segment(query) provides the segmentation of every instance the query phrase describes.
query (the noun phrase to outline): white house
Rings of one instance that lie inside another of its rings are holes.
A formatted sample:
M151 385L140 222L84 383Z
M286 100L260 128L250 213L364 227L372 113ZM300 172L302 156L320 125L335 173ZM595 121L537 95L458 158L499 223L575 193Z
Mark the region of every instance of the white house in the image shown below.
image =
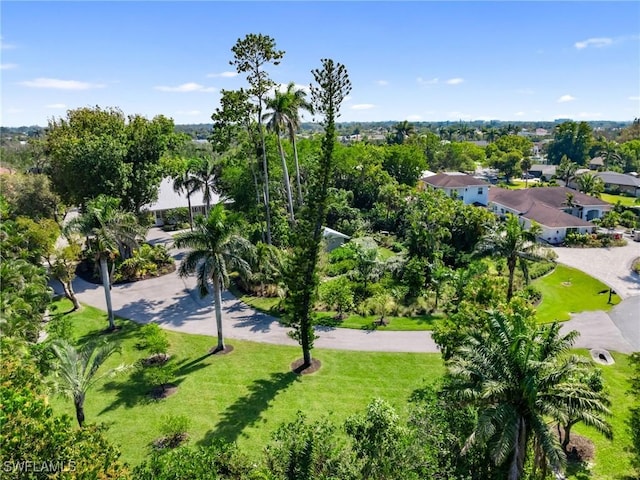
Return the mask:
M511 213L521 218L525 227L529 228L534 221L542 227L541 239L553 244L562 243L568 233L591 233L595 231L595 226L590 220L602 217L606 211L611 210L611 205L597 198L589 196L565 187L540 187L521 190L511 190L498 188L492 189L489 194L489 209L497 215L502 216Z
M435 175L427 176L422 177L420 181L428 188L442 190L449 196L460 200L467 204L473 204L486 206L488 202L489 183L483 180L461 172L443 172Z
M167 177L163 179L159 187L158 198L155 202L146 205L141 209L151 211L155 216L155 226L162 226L164 223L163 214L168 210L184 207L188 208L190 199L192 213L194 217L199 214L205 215L206 205L203 196L203 192L199 190L191 194L189 200L184 192L176 192L174 189L174 183L172 179ZM221 202L221 196L214 194L211 200L211 205Z

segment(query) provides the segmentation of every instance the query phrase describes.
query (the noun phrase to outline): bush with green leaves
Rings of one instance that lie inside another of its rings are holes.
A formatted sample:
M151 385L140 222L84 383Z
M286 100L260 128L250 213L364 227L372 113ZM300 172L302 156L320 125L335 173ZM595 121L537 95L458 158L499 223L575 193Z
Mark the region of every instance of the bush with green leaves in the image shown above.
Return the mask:
M140 328L140 333L142 338L138 344L139 348L147 350L153 355L163 354L163 355L167 353L169 346L168 338L166 333L157 323L149 323Z
M161 427L160 429L163 436L155 441L154 441L153 445L156 449L171 448L176 448L186 441L188 437L188 430L191 424L191 420L186 415L164 415L161 419Z
M322 283L319 288L321 301L330 309L336 309L337 313L337 318L340 320L344 318L344 314L352 309L354 305L354 293L349 280L344 277L339 277L339 278Z
M188 228L189 224L189 211L187 207L179 207L173 209L167 210L163 212L163 219L165 224L178 226L176 227L180 228Z
M177 369L175 364L169 360L164 363L150 366L142 371L142 376L144 381L148 386L153 394L160 396L162 396L167 390L175 382Z
M134 251L132 257L121 262L116 268L116 275L118 280L134 280L158 275L163 271L173 266L173 260L166 248L162 245L154 245L144 244Z

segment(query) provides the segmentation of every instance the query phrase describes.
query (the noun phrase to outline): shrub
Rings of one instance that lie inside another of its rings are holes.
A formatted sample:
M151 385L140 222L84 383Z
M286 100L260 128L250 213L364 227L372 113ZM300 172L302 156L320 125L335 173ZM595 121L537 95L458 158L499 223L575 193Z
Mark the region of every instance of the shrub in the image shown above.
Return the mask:
M354 301L354 294L349 281L346 278L342 277L337 279L326 282L320 285L320 298L322 302L326 304L329 309L337 309L338 319L344 319L344 313L352 309Z
M189 211L187 207L180 207L165 211L163 214L163 219L165 224L172 225L181 226L185 224L189 225Z
M176 368L175 364L169 361L161 365L150 366L150 367L144 369L142 375L144 381L155 395L161 396L165 393L168 387L172 385L175 380L176 374Z
M137 344L140 348L148 350L152 354L166 354L169 347L169 343L166 332L163 330L155 323L151 323L143 326L140 330L143 339Z
M154 441L153 446L158 449L171 448L175 448L179 446L187 440L188 436L187 432L192 421L185 415L166 415L161 418L162 423L160 428L163 436L155 441Z
M536 279L554 270L556 265L551 262L534 262L529 264L529 276L531 280Z

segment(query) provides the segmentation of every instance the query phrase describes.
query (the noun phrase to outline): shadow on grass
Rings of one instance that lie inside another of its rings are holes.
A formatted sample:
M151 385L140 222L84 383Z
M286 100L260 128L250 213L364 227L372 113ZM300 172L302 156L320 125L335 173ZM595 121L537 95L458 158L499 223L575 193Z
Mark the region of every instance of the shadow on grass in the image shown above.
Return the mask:
M116 330L108 330L108 323L105 319L105 324L103 329L91 331L77 339L77 344L82 345L90 341L103 338L113 342L119 343L125 340L138 336L141 325L139 325L129 320L118 317L115 318Z
M156 367L140 367L136 366L134 371L130 375L128 379L116 380L105 383L101 389L106 393L115 392L116 398L113 402L102 409L98 415L112 411L122 407L127 408L132 408L138 405L143 405L153 403L156 401L153 394L158 388L150 385L145 379L144 372L146 368L158 368ZM174 386L178 387L184 380L184 376L180 376L176 373L175 377L169 383Z
M591 472L588 468L587 464L583 462L569 461L566 467L566 477L575 477L576 480L588 480L593 478Z
M249 387L249 393L239 398L222 413L221 419L213 429L206 433L203 439L199 441L198 445L207 446L221 438L229 442L234 442L242 435L245 428L252 426L259 422L264 411L268 409L269 405L279 392L287 389L295 382L300 380L300 376L291 371L284 373L272 373L268 378L255 380Z

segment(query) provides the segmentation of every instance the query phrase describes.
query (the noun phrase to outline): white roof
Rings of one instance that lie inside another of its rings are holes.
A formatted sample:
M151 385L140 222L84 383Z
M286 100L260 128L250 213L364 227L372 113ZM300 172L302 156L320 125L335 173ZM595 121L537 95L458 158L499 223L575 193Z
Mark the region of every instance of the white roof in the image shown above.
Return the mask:
M147 209L150 211L165 210L182 207L188 207L188 202L186 194L182 192L178 193L174 191L172 178L167 177L162 180L159 189L157 201L143 206L143 209ZM194 207L207 205L204 200L202 191L197 191L190 195L191 206ZM213 205L220 202L220 195L214 194L211 199L211 204Z
M349 236L342 233L334 230L328 227L322 227L324 228L323 233L323 237L336 237L346 239L350 239L350 237Z

